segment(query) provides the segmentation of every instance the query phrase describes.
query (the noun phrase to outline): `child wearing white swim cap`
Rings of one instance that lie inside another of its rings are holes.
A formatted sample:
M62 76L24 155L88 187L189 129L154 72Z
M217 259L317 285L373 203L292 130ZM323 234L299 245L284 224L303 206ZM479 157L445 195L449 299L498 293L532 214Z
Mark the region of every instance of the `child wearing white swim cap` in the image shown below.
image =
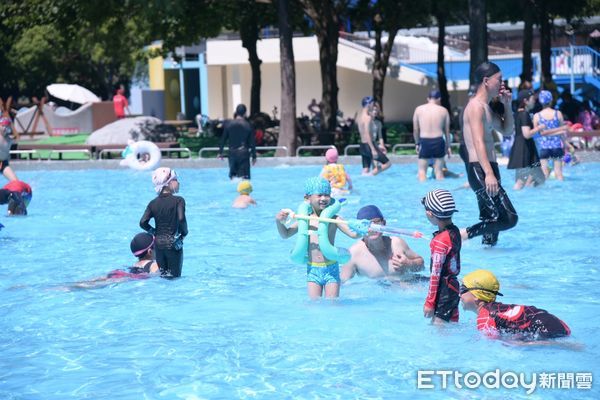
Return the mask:
M149 203L140 221L140 227L155 236L155 254L162 276L171 278L181 276L183 257L183 240L188 233L185 211L185 199L174 194L179 192L179 178L174 169L162 167L155 170L152 176L152 182L158 196ZM156 225L153 227L148 223L153 218Z

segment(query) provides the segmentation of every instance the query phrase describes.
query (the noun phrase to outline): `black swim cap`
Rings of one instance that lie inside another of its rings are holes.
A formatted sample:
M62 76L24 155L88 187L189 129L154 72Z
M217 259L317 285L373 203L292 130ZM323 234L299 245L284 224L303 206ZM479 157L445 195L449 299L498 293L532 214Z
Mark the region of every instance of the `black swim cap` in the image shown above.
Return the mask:
M130 244L130 248L133 255L139 257L144 255L154 244L154 236L146 232L138 233L132 240Z
M474 82L480 85L485 77L490 77L495 74L501 71L498 65L494 63L490 62L484 62L475 69L474 74Z

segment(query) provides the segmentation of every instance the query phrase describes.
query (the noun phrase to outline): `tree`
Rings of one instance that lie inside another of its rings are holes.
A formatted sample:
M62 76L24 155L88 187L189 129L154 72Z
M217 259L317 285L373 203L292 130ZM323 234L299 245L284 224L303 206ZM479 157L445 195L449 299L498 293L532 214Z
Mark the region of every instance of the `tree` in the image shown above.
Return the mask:
M416 4L412 1L384 0L379 0L375 2L371 0L363 0L358 3L354 13L361 17L367 14L368 18L367 26L372 28L375 33L375 51L372 69L373 83L373 96L376 102L383 108L384 84L388 69L390 56L393 50L395 38L399 29L412 27L426 20L427 13L426 2L422 2ZM382 37L384 32L387 32L387 41L382 45Z
M252 79L250 99L250 115L255 115L261 111L260 95L261 89L261 68L262 60L259 58L257 50L257 43L260 38L260 30L263 27L277 23L275 8L271 5L269 1L243 0L236 0L219 3L221 14L219 20L224 21L224 27L234 30L239 32L242 45L248 52L248 59L252 73Z
M346 9L348 0L299 0L306 14L310 17L313 22L319 45L320 66L322 83L322 101L323 105L321 123L321 130L324 132L330 132L334 130L337 124L336 115L338 107L337 65L340 17Z
M435 17L438 26L437 47L437 73L438 85L441 95L441 104L447 109L449 113L452 113L449 94L447 86L447 80L445 72L445 57L444 53L445 47L446 25L447 21L452 21L456 19L450 11L464 8L464 0L434 0L430 2L431 7L430 12Z
M474 83L474 72L478 65L488 60L487 22L486 5L486 0L469 0L469 10L470 26L469 30L470 50L470 80L471 84Z
M296 107L295 62L293 48L293 32L291 20L289 13L290 9L290 0L278 0L278 7L279 32L280 42L280 60L281 82L281 111L280 126L278 140L278 146L286 146L292 154L295 154L297 140L296 123Z

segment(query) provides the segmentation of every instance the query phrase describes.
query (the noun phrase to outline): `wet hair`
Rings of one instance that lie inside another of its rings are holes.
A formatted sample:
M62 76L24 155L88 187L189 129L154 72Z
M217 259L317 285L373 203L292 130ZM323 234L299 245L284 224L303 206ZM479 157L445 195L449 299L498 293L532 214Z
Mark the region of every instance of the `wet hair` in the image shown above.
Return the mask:
M243 104L239 104L236 108L234 116L238 116L242 117L245 116L247 109L245 105Z
M501 71L498 65L494 63L490 62L484 62L475 69L474 74L474 83L478 84L478 85L482 83L484 78L493 76L495 74Z

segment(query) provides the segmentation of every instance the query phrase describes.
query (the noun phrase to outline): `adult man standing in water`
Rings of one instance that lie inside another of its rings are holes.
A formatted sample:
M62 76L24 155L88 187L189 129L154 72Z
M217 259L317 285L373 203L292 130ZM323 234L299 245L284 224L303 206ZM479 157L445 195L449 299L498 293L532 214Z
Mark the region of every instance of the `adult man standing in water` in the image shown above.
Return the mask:
M256 149L254 129L245 118L247 110L245 104L239 104L236 108L233 120L227 121L224 125L224 131L220 142L218 158L222 158L223 150L226 143L229 143L229 165L230 169L229 174L230 179L239 178L250 180L250 157L252 157L252 165L256 164Z
M357 125L360 135L361 144L360 145L360 152L362 159L362 164L363 168L362 175L375 175L389 168L392 164L385 154L385 149L382 138L372 128L373 126L372 121L373 119L372 112L375 101L370 95L361 100L362 109L359 113L357 120ZM381 168L377 167L376 162L382 163ZM371 172L371 165L373 168Z
M418 158L418 179L424 182L427 178L428 161L433 158L434 160L434 170L436 179L440 180L444 179L444 174L442 169L444 158L446 154L450 155L450 117L448 111L440 105L441 101L441 93L437 90L432 90L427 97L427 103L419 106L415 110L413 117L413 132Z
M465 144L467 148L469 160L467 171L469 183L476 195L480 212L480 222L469 227L461 232L463 240L483 235L482 243L493 246L497 243L499 232L513 227L517 224L518 216L506 193L500 184L501 180L495 153L493 130L499 131L503 136L512 134L514 127L513 112L507 111L502 119L496 114L492 112L488 104L492 98L499 96L505 110L511 110L511 93L503 85L501 70L495 63L484 62L475 69L474 76L475 82L478 86L475 94L469 101L464 111L463 120L463 129Z

